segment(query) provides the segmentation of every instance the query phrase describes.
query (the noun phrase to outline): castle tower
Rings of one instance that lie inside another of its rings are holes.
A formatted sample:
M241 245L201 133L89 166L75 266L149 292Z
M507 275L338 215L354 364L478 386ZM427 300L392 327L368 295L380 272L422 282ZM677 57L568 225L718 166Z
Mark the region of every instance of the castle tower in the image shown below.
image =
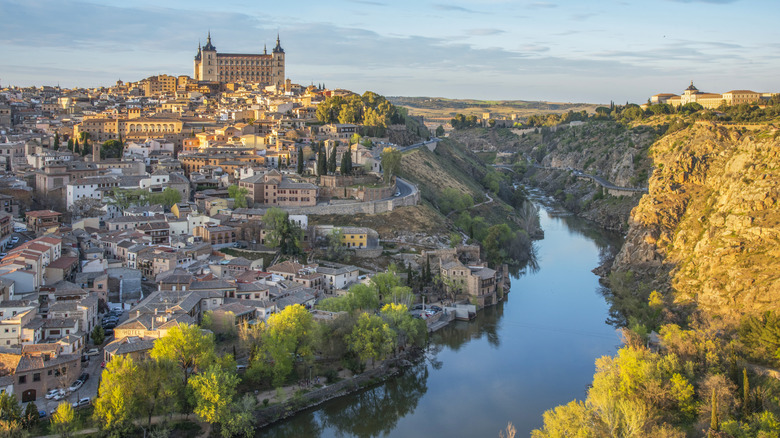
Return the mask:
M285 80L285 53L283 48L281 47L279 35L277 35L276 47L273 49L272 60L273 58L271 83L277 87L277 91L283 89Z
M196 79L202 81L219 81L219 73L217 61L217 52L216 47L211 43L210 31L209 31L206 45L199 49L200 61L196 55L196 66L198 66L196 73Z
M194 69L193 78L196 80L200 80L200 67L202 56L201 50L201 46L200 41L198 45L198 50L196 55L194 59Z

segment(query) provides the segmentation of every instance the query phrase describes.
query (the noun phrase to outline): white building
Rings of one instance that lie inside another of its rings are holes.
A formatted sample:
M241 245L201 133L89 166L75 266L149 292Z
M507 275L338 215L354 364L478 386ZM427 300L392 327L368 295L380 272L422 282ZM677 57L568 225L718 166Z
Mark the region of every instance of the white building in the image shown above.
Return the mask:
M67 185L66 203L66 207L69 208L74 205L75 201L89 198L103 202L103 193L108 189L115 187L119 187L120 183L120 179L115 176L94 176L88 177L80 178L72 182Z

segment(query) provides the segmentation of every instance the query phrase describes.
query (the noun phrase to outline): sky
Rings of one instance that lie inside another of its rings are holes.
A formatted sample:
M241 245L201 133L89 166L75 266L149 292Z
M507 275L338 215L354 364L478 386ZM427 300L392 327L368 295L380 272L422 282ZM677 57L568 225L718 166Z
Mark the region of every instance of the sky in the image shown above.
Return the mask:
M329 88L344 88L360 93L369 90L388 96L421 96L474 99L604 103L645 102L653 93L681 93L692 81L702 91L722 93L737 88L762 92L779 91L780 51L779 0L601 0L595 1L551 0L493 0L473 1L415 0L311 0L281 1L233 0L0 0L0 86L13 85L109 86L119 80L136 81L156 74L193 75L193 58L209 32L218 51L228 53L261 53L265 43L271 51L279 34L286 56L287 77L297 84L324 84Z

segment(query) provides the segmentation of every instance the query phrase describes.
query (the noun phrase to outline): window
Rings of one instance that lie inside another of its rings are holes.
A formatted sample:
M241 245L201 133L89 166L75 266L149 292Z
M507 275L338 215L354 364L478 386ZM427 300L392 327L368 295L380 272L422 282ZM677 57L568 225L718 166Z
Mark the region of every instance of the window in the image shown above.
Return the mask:
M41 374L39 373L34 373L33 376L33 382L39 382L41 379Z
M21 375L20 377L19 375L19 384L25 384L26 382L26 377L25 375Z

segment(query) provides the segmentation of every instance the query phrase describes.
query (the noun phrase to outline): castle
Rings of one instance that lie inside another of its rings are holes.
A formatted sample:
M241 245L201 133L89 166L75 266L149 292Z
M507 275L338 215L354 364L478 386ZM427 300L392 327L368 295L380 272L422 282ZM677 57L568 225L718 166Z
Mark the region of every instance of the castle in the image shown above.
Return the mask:
M197 54L194 59L194 80L226 83L235 82L257 83L272 86L283 87L285 80L285 51L281 47L279 38L277 35L276 45L270 55L264 47L264 54L242 54L218 53L216 48L212 43L209 31L206 45L202 47L199 45Z

